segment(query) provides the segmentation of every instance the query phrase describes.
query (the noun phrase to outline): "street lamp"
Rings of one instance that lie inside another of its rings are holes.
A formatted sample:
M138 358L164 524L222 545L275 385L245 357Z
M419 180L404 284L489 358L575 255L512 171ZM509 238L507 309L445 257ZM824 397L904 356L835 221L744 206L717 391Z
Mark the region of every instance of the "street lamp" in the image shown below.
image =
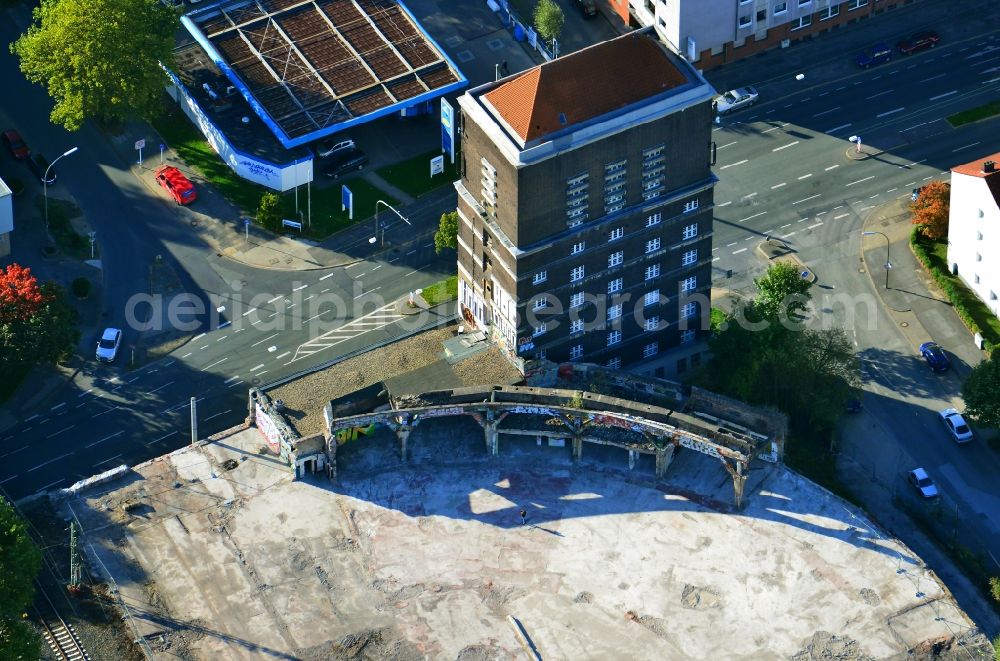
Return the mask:
M885 266L885 288L888 289L889 279L889 270L892 268L890 256L890 241L887 235L879 231L864 231L863 236L875 235L877 234L882 236L886 241L887 256Z
M378 215L379 213L379 209L378 205L381 204L393 211L397 216L407 224L411 225L410 221L392 206L380 199L376 201L375 208L375 213L374 217L375 221L375 236L368 243L374 244L378 239L380 227ZM381 247L384 247L384 240L385 228L382 228Z
M45 218L46 230L48 230L48 217L47 194L47 181L49 170L62 158L78 151L78 147L73 147L62 154L58 157L47 167L43 176L43 193L45 209Z

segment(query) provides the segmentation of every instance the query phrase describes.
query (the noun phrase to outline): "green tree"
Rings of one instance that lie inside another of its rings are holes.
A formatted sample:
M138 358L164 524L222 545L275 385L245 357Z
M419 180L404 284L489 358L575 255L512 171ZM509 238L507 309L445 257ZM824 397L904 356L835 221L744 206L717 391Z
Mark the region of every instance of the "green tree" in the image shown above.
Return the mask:
M447 249L457 249L457 237L459 217L457 211L451 211L441 215L439 222L439 226L434 235L435 253L440 253Z
M759 293L754 303L755 310L765 319L777 319L791 316L806 311L806 304L811 297L809 290L813 284L801 276L797 267L788 263L779 262L770 266L764 275L753 281Z
M1000 360L995 354L990 358L981 362L972 371L962 387L962 394L966 407L965 411L975 422L984 426L995 428L1000 427Z
M156 0L44 0L33 10L34 22L11 46L11 50L20 60L20 68L28 80L45 86L55 102L50 118L52 122L71 130L78 130L85 120L92 118L108 121L121 121L134 112L144 117L152 117L161 108L164 86L168 79L159 64L170 67L178 19L176 14Z
M565 20L565 16L561 8L552 0L539 0L534 10L533 18L535 27L541 37L551 43L560 36Z
M282 229L281 219L281 200L280 196L272 192L264 192L261 197L256 218L257 223L266 229L273 232L278 232Z
M0 659L34 659L38 657L39 639L35 631L22 620L22 615L32 600L34 592L34 580L41 566L41 554L28 535L26 523L5 498L0 497Z
M76 328L77 314L67 301L65 291L55 283L44 283L39 285L28 269L20 269L19 274L20 283L18 290L4 289L0 296L0 371L18 366L53 363L71 354L79 339L79 334ZM18 265L12 265L5 271L0 269L0 284Z

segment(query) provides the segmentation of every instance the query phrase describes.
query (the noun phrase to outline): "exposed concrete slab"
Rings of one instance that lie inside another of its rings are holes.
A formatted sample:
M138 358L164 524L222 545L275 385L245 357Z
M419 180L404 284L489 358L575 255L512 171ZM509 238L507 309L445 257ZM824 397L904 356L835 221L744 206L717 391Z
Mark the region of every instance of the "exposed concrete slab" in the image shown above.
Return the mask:
M421 463L363 475L342 464L336 490L322 479L294 482L276 460L256 452L264 442L253 428L213 444L187 449L137 468L133 475L71 503L84 526L87 540L118 580L124 599L143 621L144 631L170 631L151 641L165 659L183 651L192 658L346 658L362 649L369 658L522 658L523 649L505 618L515 616L543 658L733 658L773 659L838 651L847 659L896 657L928 640L944 639L974 626L914 553L897 541L880 537L863 515L785 468L755 463L748 507L737 514L728 510L730 482L716 459L683 451L658 488L647 473L568 464L564 449L509 445L497 460L477 459L482 439L443 433L422 440ZM393 453L390 442L370 446L375 455ZM126 515L119 505L128 501L146 504ZM239 463L230 471L221 466L230 457Z

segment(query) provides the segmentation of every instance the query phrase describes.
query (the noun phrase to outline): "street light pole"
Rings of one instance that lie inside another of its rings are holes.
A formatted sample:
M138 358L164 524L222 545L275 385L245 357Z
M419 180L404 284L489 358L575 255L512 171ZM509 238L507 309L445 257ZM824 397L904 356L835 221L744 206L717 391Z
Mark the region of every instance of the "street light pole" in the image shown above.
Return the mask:
M46 169L42 179L43 179L43 186L44 208L46 230L48 230L49 223L48 218L47 191L47 179L49 171L61 158L72 154L78 151L78 147L72 147L54 160Z
M370 243L373 243L378 240L380 227L379 222L379 209L378 205L381 204L385 206L392 211L402 220L407 224L411 225L410 221L396 209L384 201L380 199L376 201L374 218L375 220L375 235ZM383 227L380 246L384 248L384 238L385 230Z
M889 279L889 270L891 269L890 248L890 241L887 235L879 231L864 231L862 236L881 235L886 241L886 250L885 279L885 289L888 289Z

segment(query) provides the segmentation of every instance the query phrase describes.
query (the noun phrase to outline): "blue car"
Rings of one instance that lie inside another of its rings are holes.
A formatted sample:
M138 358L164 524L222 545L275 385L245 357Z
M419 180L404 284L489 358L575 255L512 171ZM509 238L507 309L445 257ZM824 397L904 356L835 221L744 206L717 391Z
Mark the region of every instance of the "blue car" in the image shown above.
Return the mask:
M933 342L927 342L920 345L919 349L922 356L933 371L938 372L947 371L950 367L950 360L944 350L937 344Z
M856 59L858 66L862 68L868 68L874 65L880 64L891 61L893 56L893 51L891 47L886 44L877 44L859 54Z

